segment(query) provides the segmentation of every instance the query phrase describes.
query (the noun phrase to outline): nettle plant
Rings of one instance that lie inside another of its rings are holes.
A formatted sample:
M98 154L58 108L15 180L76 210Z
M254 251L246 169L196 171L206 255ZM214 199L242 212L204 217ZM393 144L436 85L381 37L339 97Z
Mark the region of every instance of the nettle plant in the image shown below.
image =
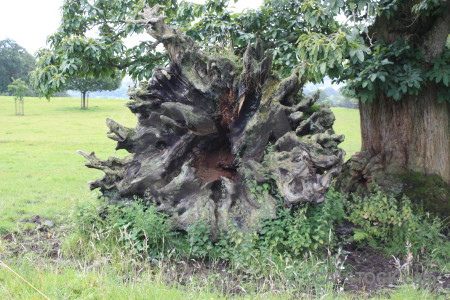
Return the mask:
M349 200L345 201L345 205L347 213L347 220L355 224L353 240L362 245L368 244L373 247L382 249L389 254L398 255L405 255L406 251L410 251L415 255L438 255L445 257L446 248L444 245L445 241L442 237L441 233L444 227L442 221L437 217L432 217L428 214L420 214L414 211L410 201L405 195L400 199L396 199L392 194L384 192L378 189L375 193L365 197L354 196Z
M262 222L260 231L243 232L231 226L227 233L221 233L215 242L212 242L211 232L208 227L200 222L191 226L188 231L188 237L190 248L190 254L193 258L200 259L207 257L218 258L231 262L235 265L251 268L255 267L254 263L261 257L278 257L291 258L300 257L309 251L332 250L336 245L336 238L334 230L335 224L341 222L345 217L343 206L343 195L332 190L327 194L327 198L322 204L314 204L304 203L295 210L286 207L280 202L276 218Z

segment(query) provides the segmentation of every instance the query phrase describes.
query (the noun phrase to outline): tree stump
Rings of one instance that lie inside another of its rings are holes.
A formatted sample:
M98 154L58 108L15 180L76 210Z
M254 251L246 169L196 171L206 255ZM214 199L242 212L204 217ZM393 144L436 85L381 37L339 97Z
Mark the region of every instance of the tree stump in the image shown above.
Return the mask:
M184 230L200 220L210 226L213 236L233 225L244 231L257 229L262 220L276 217L277 206L281 205L294 207L302 202L321 203L332 179L341 169L345 152L336 146L345 139L331 129L335 118L329 107L312 107L319 95L304 100L299 92L305 82L302 68L295 69L290 77L280 80L271 73L271 51L264 51L260 41L248 46L241 62L216 54L206 53L189 37L165 24L163 16L158 15L159 6L145 8L141 20L129 21L142 24L151 36L164 45L170 60L169 67L155 67L151 80L139 89L130 90L131 101L127 105L139 121L136 129L126 128L111 119L106 121L111 133L108 137L118 142L117 149L125 149L132 154L124 159L111 157L107 160L98 159L93 153L79 152L90 161L86 165L106 172L103 178L90 183L91 189L99 188L111 203L131 201L136 197L143 198L169 217L175 230Z

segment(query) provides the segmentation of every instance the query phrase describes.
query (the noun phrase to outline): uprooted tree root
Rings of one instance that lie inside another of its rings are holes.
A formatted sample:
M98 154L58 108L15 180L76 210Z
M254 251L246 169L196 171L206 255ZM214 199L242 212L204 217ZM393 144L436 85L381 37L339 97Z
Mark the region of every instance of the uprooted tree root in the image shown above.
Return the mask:
M130 91L131 101L127 105L138 119L137 129L127 128L108 118L107 124L110 129L110 138L118 142L117 149L125 149L132 154L124 159L112 158L103 161L91 153L79 152L89 160L86 166L103 170L106 176L91 183L91 189L98 188L113 203L133 200L135 196L145 198L170 217L175 230L185 230L200 220L210 227L214 237L220 231L227 231L230 224L244 231L256 229L262 220L275 217L278 203L274 193L279 194L287 207L303 202L321 203L332 179L341 169L345 152L336 146L343 141L343 136L335 134L332 128L335 117L327 106L311 114L307 111L319 97L303 99L299 92L305 82L304 70L299 67L287 78L280 80L271 73L272 61L271 51L264 51L261 41L248 46L243 57L243 67L220 55L206 53L189 37L165 24L163 16L158 15L159 6L143 10L142 20L130 21L144 26L148 33L165 47L170 63L169 67L155 67L151 80L140 89ZM249 181L257 185L268 183L273 186L272 192L256 198L248 185ZM273 151L265 151L269 144L274 144Z

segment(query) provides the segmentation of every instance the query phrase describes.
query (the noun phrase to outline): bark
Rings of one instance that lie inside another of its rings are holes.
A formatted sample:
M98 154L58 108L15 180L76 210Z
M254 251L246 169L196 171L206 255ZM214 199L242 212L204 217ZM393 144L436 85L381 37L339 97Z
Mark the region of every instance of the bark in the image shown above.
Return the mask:
M82 91L81 94L81 103L80 108L83 109L87 109L87 103L86 96L87 92Z
M395 175L413 172L429 175L434 174L438 175L449 184L450 180L450 105L446 102L438 103L435 89L431 86L424 89L416 96L408 96L397 102L380 95L375 103L360 103L362 146L361 152L352 157L345 165L342 173L338 177L337 187L343 191L360 193L372 188L372 183L400 191L405 183L398 179Z
M400 173L408 171L439 175L449 182L450 178L450 156L449 111L449 106L446 102L438 103L435 89L430 85L417 96L406 96L400 101L393 101L381 95L374 104L361 103L360 107L362 142L362 150L367 152L374 156L380 156L386 173Z
M318 97L302 99L298 93L304 82L301 69L296 69L290 77L280 80L271 74L271 52L265 52L260 42L248 46L241 63L216 55L203 52L192 39L166 25L163 17L157 14L159 6L145 9L141 20L129 21L143 25L151 36L164 45L171 62L169 67L155 67L151 81L129 91L132 101L126 104L138 119L138 128L127 128L108 118L107 125L110 129L110 138L118 142L117 149L125 149L132 154L124 159L111 158L101 161L93 153L79 152L90 161L87 166L105 171L105 177L91 183L91 189L99 188L111 203L132 201L136 195L170 216L174 229L185 230L200 220L210 226L213 234L227 230L230 225L244 230L257 229L262 220L275 217L278 205L295 207L300 202L321 203L333 177L339 172L345 152L336 146L344 139L331 129L335 118L328 106L315 111L309 110Z
M401 100L396 101L382 94L377 96L373 103L360 103L362 147L361 152L352 157L345 165L337 181L337 186L341 191L350 192L364 193L373 188L373 183L398 193L402 192L404 186L411 184L401 179L403 175L410 173L419 173L425 175L435 174L442 178L446 183L450 184L450 106L448 102L438 103L437 88L432 82L427 82L418 95L405 95ZM417 16L412 13L411 9L415 2L400 2L394 16L390 18L383 16L379 17L371 28L370 33L374 40L381 40L388 43L392 43L399 38L403 38L418 49L422 49L425 56L423 67L425 73L429 69L431 60L444 51L445 43L450 32L450 14L444 12L436 16L430 16L423 14ZM444 1L441 9L448 12L450 8L450 1Z

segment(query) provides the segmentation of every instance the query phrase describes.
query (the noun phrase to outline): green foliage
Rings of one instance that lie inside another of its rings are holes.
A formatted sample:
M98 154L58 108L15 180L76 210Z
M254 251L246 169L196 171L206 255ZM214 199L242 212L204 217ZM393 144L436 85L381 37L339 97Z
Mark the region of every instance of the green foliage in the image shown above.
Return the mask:
M20 100L22 101L24 97L25 97L27 93L29 88L27 84L21 79L20 78L16 79L12 78L12 83L8 85L8 89L12 94L15 98L16 100Z
M8 39L0 41L0 93L4 93L8 91L8 85L12 83L13 78L20 79L27 84L29 84L28 73L34 69L35 65L35 61L34 57L30 54L22 47L12 40Z
M334 225L344 219L343 199L340 194L330 190L324 203L316 205L305 204L295 210L280 207L275 219L263 221L260 232L255 231L244 233L231 225L227 233L220 234L214 244L211 240L211 233L206 225L200 223L192 225L187 233L190 247L190 256L198 259L208 257L221 259L247 270L258 268L256 263L260 257L269 257L298 258L310 251L317 253L335 247Z
M67 82L65 82L65 89L70 90L75 90L79 91L83 93L90 91L110 91L118 89L120 86L122 79L120 76L114 76L116 77L103 79L85 77L87 78L68 78Z
M438 90L438 102L450 101L450 42L450 38L448 38L446 49L443 54L436 57L432 60L432 66L431 70L426 73L426 78L437 84Z
M171 229L171 225L162 213L157 212L155 206L147 206L137 199L131 203L114 205L106 205L96 208L92 206L80 206L75 210L74 217L76 227L81 233L94 239L113 239L128 249L136 253L143 253L155 256L168 250L173 248L176 234Z
M302 254L308 251L329 248L334 246L334 225L342 220L344 216L342 204L342 197L337 193L331 190L327 195L326 200L321 204L314 205L306 203L301 205L294 211L287 208L280 208L276 219L272 220L268 220L263 223L258 243L260 247L267 250L272 254L281 254L297 256Z
M302 34L298 39L299 57L309 68L308 78L318 82L326 75L341 81L347 81L348 87L364 102L371 102L381 93L394 100L399 100L406 95L417 95L422 88L430 81L436 83L439 91L438 101L450 101L448 85L449 77L447 73L450 60L447 53L442 54L430 61L426 55L427 47L426 43L442 44L439 40L423 42L424 26L438 16L447 13L446 2L433 0L415 1L410 5L403 1L376 1L360 0L358 1L308 1L304 3L312 3L321 10L323 15L336 16L340 13L345 15L347 19L341 27L327 31L313 31ZM414 19L414 23L420 19L421 25L412 26L405 20ZM304 12L305 21L312 17L312 13ZM397 28L389 34L390 27ZM431 64L432 70L428 71Z
M156 46L150 42L143 42L128 49L124 43L125 37L143 32L143 26L123 22L139 18L138 13L147 5L162 4L167 23L183 30L207 50L219 52L230 51L241 57L248 43L260 38L266 47L272 49L273 59L273 69L283 76L289 74L292 69L300 64L307 66L307 76L310 81L319 82L327 75L337 80L350 82L349 88L353 90L362 101L373 101L377 93L383 93L397 101L407 94L416 95L428 80L435 82L439 89L439 101L449 100L448 89L448 54L442 55L431 61L431 71L427 66L430 62L422 54L426 45L420 44L420 25L411 26L394 16L404 14L427 27L426 22L446 12L444 2L435 0L415 1L410 5L403 1L337 0L266 0L259 9L235 13L227 9L228 0L209 0L203 5L182 1L167 0L163 1L140 1L136 0L118 1L78 1L66 0L62 7L63 21L58 32L50 37L48 48L38 53L38 67L33 73L33 85L47 96L61 89L69 76L85 77L89 76L106 78L118 73L128 73L134 80L150 79L153 67L168 62L165 54L156 50ZM372 29L377 20L381 23L389 22L399 28L398 41L387 41L381 36L373 40ZM88 38L86 34L92 27L98 31L98 36ZM348 19L339 23L336 18L343 15Z
M423 216L413 212L410 200L404 196L400 200L396 199L393 195L384 193L378 189L374 194L364 197L353 196L351 200L345 202L345 206L348 214L347 220L357 226L354 230L354 234L353 239L357 242L366 242L373 247L380 248L390 254L397 255L406 255L406 251L410 251L415 255L433 255L443 258L447 257L449 250L444 243L449 244L442 239L441 232L443 229L443 222L438 218L432 218L428 215Z
M350 30L344 28L332 34L316 33L306 33L301 35L298 40L299 58L306 64L308 72L308 78L315 82L321 82L324 76L328 75L333 78L340 77L347 67L343 63L348 57L353 63L364 62L365 56L371 52L369 48L364 45L362 37L359 34L358 30L354 29Z
M188 228L189 256L196 258L204 258L211 255L212 251L214 248L210 227L199 221L195 223Z
M413 95L417 95L425 83L425 79L424 72L422 68L423 55L403 40L398 40L392 44L376 43L372 54L364 62L354 63L352 68L345 69L345 77L349 79L348 85L348 89L356 91L362 102L370 102L374 100L378 93L382 93L395 100L399 100L406 94Z
M228 1L209 1L202 5L190 5L173 0L158 1L154 0L143 1L139 0L120 0L109 1L97 0L93 1L83 0L79 1L65 0L62 6L62 22L57 32L48 38L48 47L37 53L37 67L31 77L33 86L47 97L62 89L68 78L73 77L86 78L84 77L106 78L113 77L119 74L123 75L127 73L135 80L149 79L155 66L164 64L167 60L165 54L155 50L156 46L150 41L145 41L127 49L124 39L130 35L143 33L144 29L141 25L128 23L124 21L141 19L139 14L146 5L153 6L157 4L165 6L164 12L167 22L175 25L186 26L201 14L219 11ZM89 32L95 29L98 34L94 38ZM189 12L195 12L190 16Z

